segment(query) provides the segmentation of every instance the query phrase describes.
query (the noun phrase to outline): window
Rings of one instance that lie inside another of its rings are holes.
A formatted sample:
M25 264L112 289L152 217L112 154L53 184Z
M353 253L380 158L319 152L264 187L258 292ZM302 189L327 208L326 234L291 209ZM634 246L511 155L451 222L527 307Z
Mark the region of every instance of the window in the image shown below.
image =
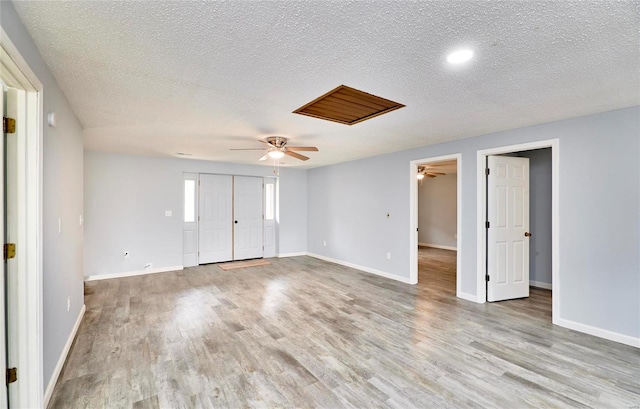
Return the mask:
M195 180L184 180L184 222L195 222Z
M266 183L265 186L265 220L273 220L275 216L274 206L275 202L274 187L275 185L272 183Z

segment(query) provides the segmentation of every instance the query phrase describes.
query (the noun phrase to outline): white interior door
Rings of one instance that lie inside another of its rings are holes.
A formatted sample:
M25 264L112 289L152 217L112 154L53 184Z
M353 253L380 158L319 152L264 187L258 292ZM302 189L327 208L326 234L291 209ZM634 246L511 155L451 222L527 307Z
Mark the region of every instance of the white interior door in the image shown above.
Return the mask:
M183 183L184 206L183 207L183 267L189 267L198 265L198 224L197 220L198 214L198 191L197 187L198 181L198 173L185 173Z
M5 338L7 329L8 319L5 308L5 294L7 271L4 263L2 271L3 276L0 280L0 317L1 321L0 330L0 373L6 373L7 363L6 359L7 355L7 347ZM0 217L0 245L4 247L5 239L5 217L6 211L4 203L5 191L4 187L5 169L5 152L4 143L0 143L0 180L4 184L0 190L0 207L2 210L2 217ZM8 407L7 390L5 385L0 388L0 407ZM2 86L2 97L0 100L0 110L5 117L6 115L5 105L6 93L4 84L0 83ZM3 140L6 140L6 134L3 133Z
M263 222L264 229L264 249L263 256L264 258L275 257L276 253L276 182L274 178L264 178L264 224Z
M217 175L199 174L199 210L198 233L198 246L199 250L198 263L202 264L233 260L233 206L233 177L226 175Z
M263 179L256 177L234 176L234 241L234 260L239 260L263 257Z
M488 174L487 209L489 225L487 239L487 257L488 267L487 300L491 302L517 298L529 297L529 218L529 159L525 158L501 156L488 156L489 176Z
M17 303L17 297L20 291L19 284L20 273L25 269L26 258L25 254L26 246L22 239L25 235L24 214L24 204L21 200L25 196L24 188L19 179L21 175L19 169L24 167L25 147L24 141L26 138L24 112L24 92L13 88L8 88L5 93L6 97L5 104L6 116L16 119L15 133L4 135L5 208L4 233L4 243L16 243L16 257L5 261L5 270L6 276L5 283L6 311L7 323L6 328L7 368L18 367L20 342ZM20 380L8 386L9 407L18 407L19 388L23 388L27 385Z

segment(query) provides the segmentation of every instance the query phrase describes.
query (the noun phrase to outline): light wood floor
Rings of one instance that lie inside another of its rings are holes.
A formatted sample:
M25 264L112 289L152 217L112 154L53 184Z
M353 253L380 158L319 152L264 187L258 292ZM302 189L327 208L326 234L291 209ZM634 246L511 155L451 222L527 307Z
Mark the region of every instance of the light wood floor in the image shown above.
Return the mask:
M411 286L308 257L273 259L273 265L225 271L212 264L175 272L86 283L87 312L51 400L50 408L207 408L211 407L434 408L496 407L501 408L555 408L568 407L627 408L640 406L640 352L636 349L551 325L551 296L549 291L534 290L528 299L490 304L478 304L455 298L455 253L442 250L420 249L420 285Z

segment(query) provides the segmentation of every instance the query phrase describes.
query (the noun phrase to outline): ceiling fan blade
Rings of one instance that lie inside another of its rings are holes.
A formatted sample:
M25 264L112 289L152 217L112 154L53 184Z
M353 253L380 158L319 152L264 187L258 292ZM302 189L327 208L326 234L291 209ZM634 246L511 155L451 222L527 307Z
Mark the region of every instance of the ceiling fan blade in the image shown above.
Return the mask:
M440 172L429 172L431 171L427 172L434 175L446 175L446 173Z
M429 173L425 173L426 176L431 178L435 178L436 176L436 175Z
M259 150L263 151L266 149L264 148L237 148L233 149L229 149L232 150L240 150L244 151L253 150Z
M264 161L264 160L268 159L269 155L267 152L266 154L262 156L259 160L260 161Z
M304 161L308 160L309 158L305 156L301 155L291 151L285 151L284 154L298 159Z
M316 147L295 147L287 146L287 149L291 151L318 151L318 148Z

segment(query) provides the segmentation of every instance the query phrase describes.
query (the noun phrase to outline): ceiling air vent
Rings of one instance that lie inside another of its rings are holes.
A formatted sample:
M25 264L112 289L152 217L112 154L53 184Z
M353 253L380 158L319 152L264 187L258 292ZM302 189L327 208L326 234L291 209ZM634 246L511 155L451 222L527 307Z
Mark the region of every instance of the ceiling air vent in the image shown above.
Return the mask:
M404 107L405 105L386 99L343 85L342 85L292 112L295 113L336 122L348 125L352 125L397 109Z

